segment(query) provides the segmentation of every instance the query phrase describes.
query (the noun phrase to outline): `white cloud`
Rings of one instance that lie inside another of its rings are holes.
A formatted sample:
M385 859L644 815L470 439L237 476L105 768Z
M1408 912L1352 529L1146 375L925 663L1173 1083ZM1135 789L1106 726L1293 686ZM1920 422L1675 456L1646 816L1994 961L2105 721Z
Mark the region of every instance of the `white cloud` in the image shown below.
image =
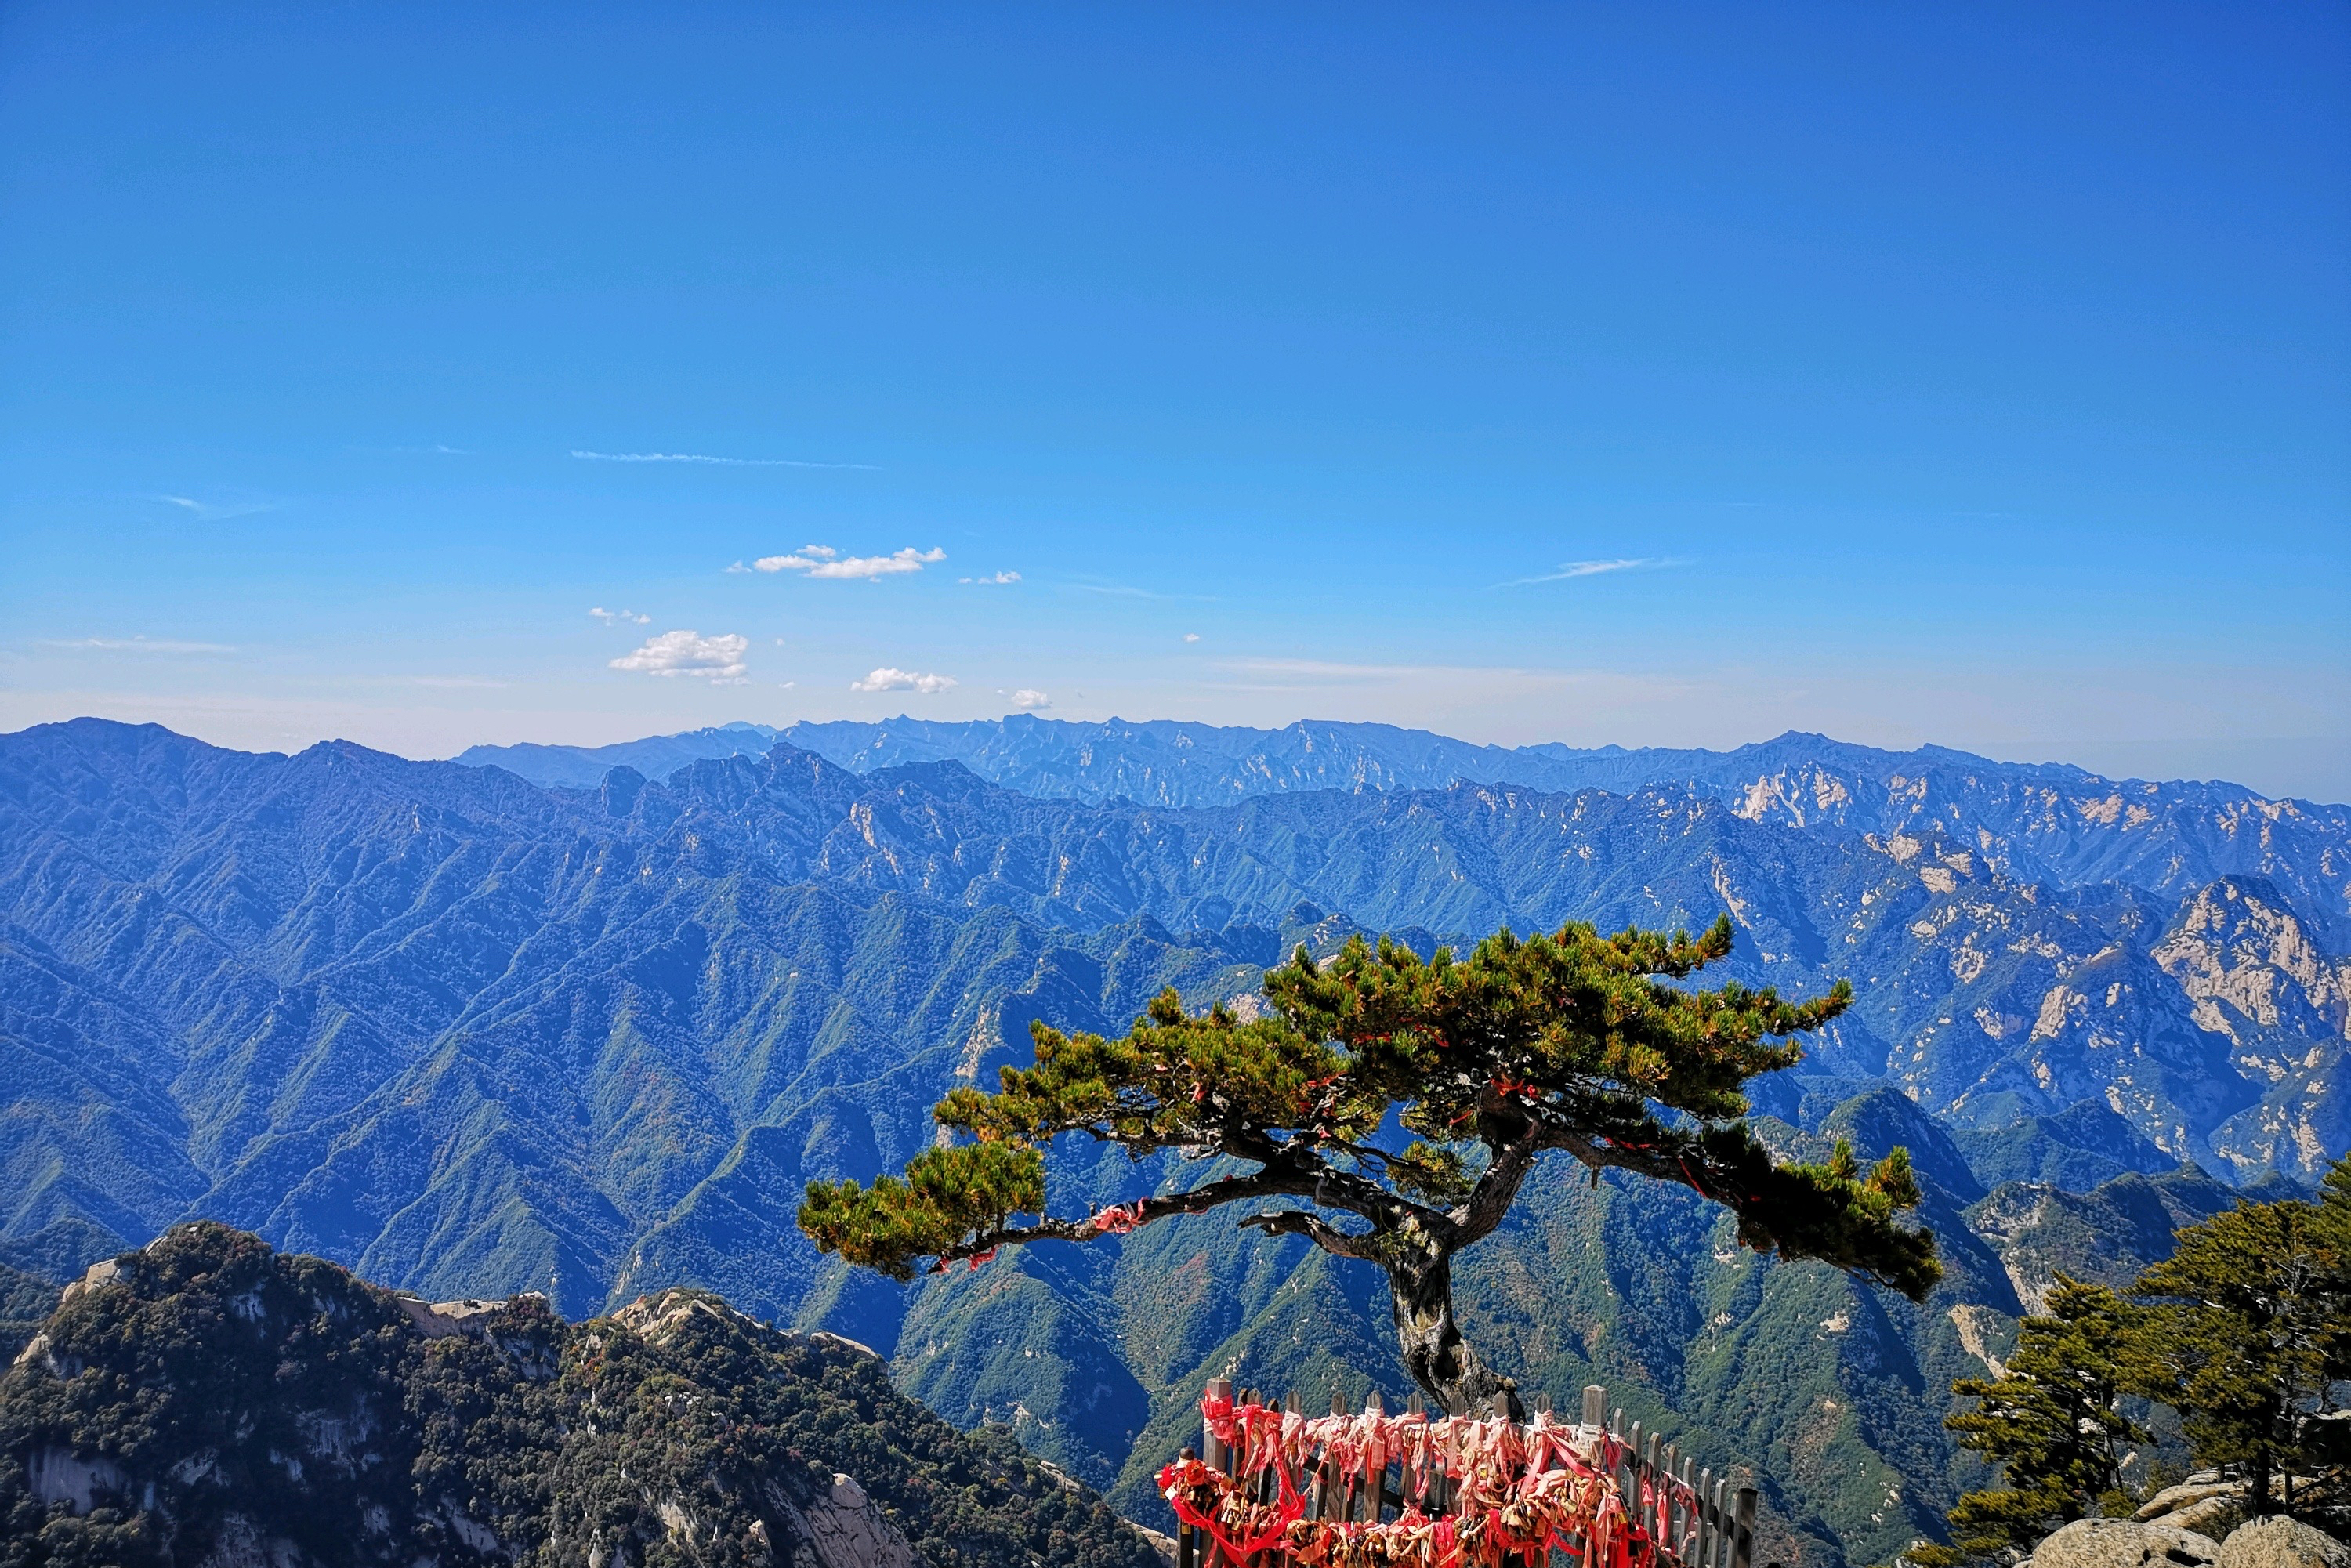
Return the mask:
M1196 632L1187 632L1183 635L1183 641L1187 643L1195 643L1200 641L1200 635Z
M1029 711L1044 710L1051 707L1051 703L1049 695L1041 691L1024 688L1013 693L1011 700L1015 708Z
M875 465L862 464L779 459L744 458L686 453L607 453L572 448L570 455L574 459L626 463L675 463L737 466L782 466L800 468L850 469L873 470Z
M830 547L804 546L794 553L760 558L752 562L753 569L762 572L799 571L812 579L878 580L881 577L920 572L925 566L946 559L946 552L937 547L925 552L909 546L886 556L844 558Z
M1008 585L1021 580L1021 574L1016 570L1003 570L987 576L959 578L958 582L962 584L994 585Z
M235 651L234 645L200 642L147 638L141 634L127 638L91 637L73 640L47 642L45 645L58 648L109 652L121 652L169 655L195 655L230 653Z
M590 609L587 613L608 625L622 624L650 624L650 616L624 609L614 611L599 606Z
M743 684L748 665L745 659L749 644L747 637L731 633L705 638L694 630L677 630L650 637L637 651L609 662L612 669L641 672L664 677L690 676L707 678L714 684Z
M1669 558L1638 558L1587 560L1563 563L1554 571L1511 580L1496 586L1520 586L1582 578L1620 571L1660 568L1682 564L1678 560Z
M189 497L172 495L158 495L154 499L183 509L201 521L222 520L265 512L273 509L267 503L223 504L208 503Z
M911 690L922 695L937 695L956 687L959 683L952 677L935 674L918 674L890 667L873 669L865 678L850 683L852 691L872 693L897 690Z

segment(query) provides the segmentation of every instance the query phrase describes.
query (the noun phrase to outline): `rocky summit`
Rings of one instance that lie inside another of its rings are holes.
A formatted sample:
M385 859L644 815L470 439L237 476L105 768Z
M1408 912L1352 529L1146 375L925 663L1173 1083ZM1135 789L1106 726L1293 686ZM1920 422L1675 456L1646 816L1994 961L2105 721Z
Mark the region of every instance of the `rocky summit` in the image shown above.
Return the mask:
M1030 1568L1155 1568L1154 1549L1088 1490L1030 1458L999 1427L965 1436L896 1392L872 1353L834 1337L778 1333L702 1291L665 1290L588 1323L565 1323L537 1296L430 1304L368 1284L322 1260L276 1253L257 1238L213 1224L190 1224L76 1281L0 1383L0 1564L193 1563L308 1568L336 1564L802 1564L804 1568L917 1568L925 1563Z
M1792 1153L1911 1148L1948 1277L1922 1307L1740 1249L1721 1212L1688 1197L1539 1169L1518 1214L1458 1270L1464 1320L1487 1354L1562 1401L1593 1380L1704 1462L1760 1475L1771 1553L1805 1565L1878 1561L1925 1534L1978 1473L1941 1428L1945 1388L1995 1365L2058 1270L2117 1283L2168 1250L2171 1228L2256 1191L2298 1192L2351 1144L2351 808L2266 799L2228 784L2133 782L1929 748L1887 753L1799 734L1726 753L1479 747L1386 727L1309 725L1269 732L1015 718L998 724L735 727L639 743L624 756L503 752L426 764L332 742L290 756L224 751L161 728L83 720L0 737L0 1333L28 1333L39 1291L193 1217L218 1219L433 1301L540 1293L561 1318L606 1314L673 1285L716 1290L745 1312L873 1345L900 1386L967 1430L995 1421L1136 1518L1165 1522L1147 1479L1185 1440L1203 1380L1224 1370L1270 1389L1405 1392L1384 1294L1364 1270L1202 1217L1088 1248L1046 1245L905 1290L820 1260L792 1223L806 1181L893 1171L935 1136L928 1106L1027 1053L1029 1023L1120 1032L1158 990L1250 1008L1261 972L1298 943L1326 953L1358 930L1426 950L1509 927L1737 925L1729 974L1802 998L1850 977L1856 1001L1794 1068L1757 1084L1761 1133ZM1075 1148L1055 1152L1055 1190L1105 1206L1202 1173Z

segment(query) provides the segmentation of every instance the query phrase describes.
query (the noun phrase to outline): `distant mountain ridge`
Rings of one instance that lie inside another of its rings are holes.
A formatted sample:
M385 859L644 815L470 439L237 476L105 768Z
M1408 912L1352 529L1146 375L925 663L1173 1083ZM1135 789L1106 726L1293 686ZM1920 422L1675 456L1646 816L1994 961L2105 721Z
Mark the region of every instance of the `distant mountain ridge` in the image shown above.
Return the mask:
M692 760L758 754L779 740L860 772L908 763L954 760L993 783L1040 797L1184 807L1225 804L1256 794L1308 789L1443 789L1459 781L1519 785L1562 793L1593 787L1620 793L1659 781L1746 789L1798 760L1886 779L1952 768L2068 791L2105 784L2138 795L2153 781L2109 778L2064 763L2008 763L1935 745L1897 753L1799 731L1730 749L1601 747L1582 749L1553 741L1506 748L1384 724L1302 720L1274 730L1185 721L1075 721L1018 713L997 720L799 721L781 727L743 722L597 747L528 743L471 747L453 759L466 766L498 766L541 784L591 788L610 768L625 765L657 779ZM2215 790L2248 800L2262 799L2254 790L2222 781L2172 780L2156 789Z
M2007 764L1935 746L1900 754L1796 732L1729 751L1480 746L1382 725L1302 722L1274 731L1168 721L1083 723L1018 715L998 721L801 722L779 730L740 724L596 748L475 747L455 760L465 766L499 766L538 782L585 789L620 765L659 780L690 761L759 756L770 743L788 744L862 774L924 763L957 762L985 780L1037 799L1198 809L1290 793L1441 790L1464 781L1567 794L1593 789L1621 795L1660 786L1684 789L1747 820L1895 836L1934 833L2011 878L2075 885L2114 879L2157 892L2184 891L2226 873L2281 877L2335 948L2351 947L2351 879L2335 870L2351 836L2351 807L2273 800L2228 782L2114 780L2067 764Z
M626 767L652 778L662 778L696 760L738 755L760 755L774 744L779 733L775 727L737 721L726 725L593 747L531 743L472 747L453 760L466 766L497 766L538 784L575 788L594 788L614 767Z
M992 1416L1134 1511L1207 1373L1236 1360L1276 1386L1395 1376L1384 1303L1353 1270L1200 1220L1154 1226L1114 1247L1038 1249L908 1293L817 1259L790 1222L805 1179L891 1169L933 1137L928 1104L1025 1051L1029 1021L1117 1031L1165 985L1195 1004L1252 993L1260 969L1300 939L1325 951L1355 928L1393 931L1423 949L1508 925L1700 925L1728 909L1740 931L1732 972L1801 996L1849 974L1858 1002L1802 1065L1758 1097L1786 1136L1913 1145L1954 1274L1924 1309L1739 1252L1706 1205L1545 1175L1521 1219L1464 1269L1465 1310L1498 1353L1562 1391L1598 1375L1643 1414L1761 1466L1797 1562L1874 1561L1928 1527L1965 1472L1918 1392L1981 1367L2039 1276L1999 1249L2091 1256L2077 1232L2108 1209L2031 1196L2158 1179L2210 1206L2228 1187L2177 1164L2302 1179L2351 1144L2345 1030L2346 813L2214 788L2022 778L1966 763L1785 747L1706 781L1556 793L1524 786L1284 790L1199 809L1033 796L991 784L952 758L852 770L790 745L687 763L661 779L608 768L593 788L541 788L501 768L407 761L339 742L288 757L226 752L159 728L81 720L0 737L0 1261L45 1267L137 1243L187 1215L214 1217L438 1298L541 1290L576 1315L673 1283L717 1288L745 1310L846 1333L893 1356L901 1383L965 1426ZM1198 1172L1063 1151L1055 1161L1068 1202L1115 1202Z

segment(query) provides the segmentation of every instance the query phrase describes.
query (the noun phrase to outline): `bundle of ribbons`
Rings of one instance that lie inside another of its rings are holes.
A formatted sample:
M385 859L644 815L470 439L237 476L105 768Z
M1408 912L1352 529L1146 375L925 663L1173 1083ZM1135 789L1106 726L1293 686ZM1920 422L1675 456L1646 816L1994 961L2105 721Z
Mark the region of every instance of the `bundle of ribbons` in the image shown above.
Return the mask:
M1159 1472L1159 1486L1180 1520L1213 1539L1228 1568L1248 1568L1270 1551L1301 1568L1499 1568L1512 1558L1538 1561L1552 1549L1566 1552L1586 1568L1653 1568L1660 1546L1640 1524L1660 1513L1646 1478L1637 1514L1628 1510L1614 1473L1626 1456L1621 1444L1598 1428L1557 1423L1542 1413L1523 1426L1503 1419L1370 1412L1319 1417L1211 1396L1203 1402L1204 1428L1232 1456L1231 1473L1196 1458L1184 1458ZM1389 1466L1399 1468L1404 1502L1397 1518L1366 1521L1309 1518L1302 1477L1317 1470L1376 1500Z

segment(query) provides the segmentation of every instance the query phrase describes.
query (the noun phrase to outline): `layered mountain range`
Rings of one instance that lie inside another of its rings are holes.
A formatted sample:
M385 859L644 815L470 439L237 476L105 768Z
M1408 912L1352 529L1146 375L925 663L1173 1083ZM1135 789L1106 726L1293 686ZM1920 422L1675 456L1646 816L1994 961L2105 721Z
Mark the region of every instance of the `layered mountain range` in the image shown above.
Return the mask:
M1938 1426L1949 1379L1980 1373L2057 1268L2120 1278L2247 1185L2306 1181L2351 1145L2345 1061L2351 943L2351 809L2263 799L2232 785L2129 783L1934 750L1894 755L1797 735L1731 753L1489 748L1378 727L1082 726L1021 717L998 724L742 727L634 744L640 761L552 747L422 764L335 742L291 757L226 752L158 728L77 720L0 738L0 1262L50 1276L204 1215L437 1298L540 1291L575 1318L671 1284L712 1287L757 1315L845 1333L892 1357L900 1385L964 1427L993 1419L1145 1518L1149 1473L1179 1442L1202 1379L1228 1368L1268 1387L1404 1389L1374 1279L1210 1218L1165 1223L1099 1248L1040 1247L907 1291L826 1263L791 1223L806 1179L892 1169L930 1139L936 1096L1025 1053L1027 1023L1118 1030L1165 986L1196 1004L1242 997L1293 942L1327 951L1356 930L1392 932L1423 950L1509 926L1738 925L1732 973L1802 996L1850 976L1857 1005L1758 1097L1767 1137L1914 1150L1950 1278L1923 1308L1738 1249L1719 1213L1683 1195L1540 1176L1507 1230L1463 1260L1464 1312L1489 1353L1561 1395L1595 1377L1701 1455L1757 1469L1783 1562L1871 1562L1932 1527L1967 1471ZM1204 1173L1057 1150L1057 1203L1112 1202Z

